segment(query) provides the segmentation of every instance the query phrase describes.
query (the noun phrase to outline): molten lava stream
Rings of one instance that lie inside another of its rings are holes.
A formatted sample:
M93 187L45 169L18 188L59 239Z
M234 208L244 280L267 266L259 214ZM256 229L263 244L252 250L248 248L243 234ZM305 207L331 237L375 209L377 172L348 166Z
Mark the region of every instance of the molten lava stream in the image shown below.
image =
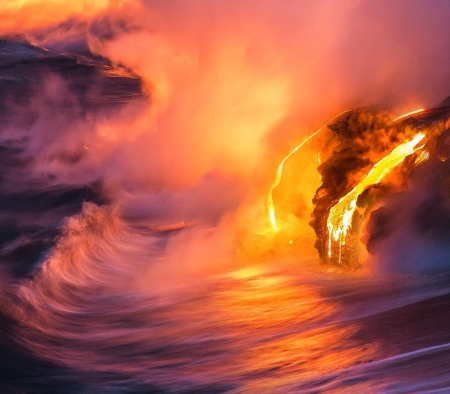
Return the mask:
M273 193L274 189L278 186L281 180L284 165L287 160L308 142L324 129L328 124L351 110L345 110L329 120L322 126L317 130L305 139L298 145L287 155L283 159L277 169L276 177L269 190L267 198L267 207L272 228L277 233L279 229L276 218L275 207L273 199ZM320 155L319 158L320 163Z
M338 203L331 208L329 214L327 221L328 237L328 258L331 259L332 255L333 242L337 244L339 252L338 259L339 265L342 261L342 248L345 244L347 235L352 223L353 215L356 207L358 196L369 186L379 183L387 173L397 166L408 156L421 147L416 148L417 144L425 137L425 134L419 132L412 140L399 145L389 154L378 162L371 170L366 177L347 194L338 201Z

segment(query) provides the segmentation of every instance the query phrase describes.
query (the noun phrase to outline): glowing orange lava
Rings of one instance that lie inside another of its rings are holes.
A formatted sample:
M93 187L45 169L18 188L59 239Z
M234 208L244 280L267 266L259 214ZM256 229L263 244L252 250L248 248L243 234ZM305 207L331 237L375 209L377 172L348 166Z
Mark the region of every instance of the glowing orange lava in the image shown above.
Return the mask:
M430 154L429 152L424 150L417 158L415 162L415 165L419 165L428 160L430 156Z
M390 122L390 124L391 124L400 120L406 118L415 114L421 113L422 112L426 110L423 108L421 108L407 113L399 116Z
M333 243L337 243L339 250L338 262L341 263L341 254L342 248L345 244L347 235L350 228L358 197L367 187L379 183L385 175L402 162L405 158L413 153L418 149L422 148L422 146L415 148L418 144L426 135L422 133L418 133L413 139L398 146L389 154L378 162L371 170L365 178L346 195L339 200L338 203L331 208L327 221L328 235L328 258L332 256Z
M274 189L278 186L281 180L284 165L286 161L309 141L314 137L325 127L331 122L350 110L345 110L329 120L322 126L316 131L304 140L298 145L287 155L283 159L278 167L275 179L269 190L267 198L267 207L272 228L276 232L280 231L277 223L275 209L273 198L273 193Z

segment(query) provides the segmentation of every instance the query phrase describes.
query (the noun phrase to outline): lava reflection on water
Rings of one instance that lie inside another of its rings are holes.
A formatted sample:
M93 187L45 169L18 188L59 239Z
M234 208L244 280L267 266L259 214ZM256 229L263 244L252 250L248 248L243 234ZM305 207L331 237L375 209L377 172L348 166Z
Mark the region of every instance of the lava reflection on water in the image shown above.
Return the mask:
M183 289L183 293L155 297L119 292L97 294L90 292L89 299L73 293L73 289L60 287L59 299L46 304L44 315L41 309L28 309L21 334L22 341L40 357L94 376L111 375L115 380L168 387L176 391L188 387L200 392L217 385L229 392L288 392L301 382L319 380L324 375L365 362L375 354L376 346L359 347L350 339L357 329L355 325L342 324L340 297L324 297L321 293L324 286L298 278L272 272L260 267L252 267L210 280L206 284L193 288ZM38 304L44 308L45 298L41 298Z
M375 354L375 346L367 346L362 349L354 346L350 336L357 330L354 326L343 326L334 323L334 319L340 312L340 305L337 299L324 299L317 286L312 283L298 283L291 277L262 272L256 273L252 275L230 283L218 295L218 312L226 327L225 331L233 332L242 341L238 355L232 364L235 369L233 373L244 383L237 392L273 392L277 391L290 392L300 381L319 380L323 375L363 362Z

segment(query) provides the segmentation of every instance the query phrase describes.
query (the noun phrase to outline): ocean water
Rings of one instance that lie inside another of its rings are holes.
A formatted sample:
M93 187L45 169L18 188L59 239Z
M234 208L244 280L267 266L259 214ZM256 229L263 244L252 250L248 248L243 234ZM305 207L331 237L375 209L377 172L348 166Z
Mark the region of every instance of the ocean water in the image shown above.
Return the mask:
M171 228L155 226L155 217L126 215L101 193L101 182L94 177L88 182L60 182L48 173L32 171L44 151L48 163L57 163L68 171L82 160L87 150L51 150L53 135L42 125L40 115L30 110L30 94L48 85L47 73L69 80L71 92L81 101L60 101L52 116L76 113L87 120L140 96L140 79L134 75L117 74L105 60L49 53L18 38L1 40L2 126L0 134L0 348L0 390L5 393L437 393L450 392L450 275L444 272L426 275L412 274L376 275L368 271L336 272L326 269L318 260L298 254L287 261L274 257L240 268L232 264L220 270L177 282L176 272L188 262L168 260L166 251L172 240L187 230L181 226ZM87 94L88 85L101 81L95 95ZM175 278L167 285L164 280L165 275Z
M293 269L277 270L271 262L219 275L214 275L174 289L152 290L151 276L145 275L145 265L158 261L158 250L170 235L161 234L111 216L109 209L85 204L82 215L70 218L69 229L52 255L32 277L10 285L6 299L4 348L13 358L4 359L2 384L9 392L168 393L278 393L317 392L445 392L449 386L448 364L450 352L448 311L450 275L398 276L375 278L357 273L347 274Z

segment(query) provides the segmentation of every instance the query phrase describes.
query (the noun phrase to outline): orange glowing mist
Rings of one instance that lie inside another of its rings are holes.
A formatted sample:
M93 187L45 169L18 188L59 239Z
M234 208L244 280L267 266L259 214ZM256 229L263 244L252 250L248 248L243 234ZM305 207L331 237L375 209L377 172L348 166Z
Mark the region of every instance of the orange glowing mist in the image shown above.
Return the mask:
M42 28L62 21L70 17L78 17L82 19L88 19L112 7L119 7L130 1L128 0L82 0L70 2L59 0L7 0L1 2L0 9L0 17L2 21L0 28L0 33L15 31L19 26L21 31L36 28Z
M405 158L413 153L422 146L416 148L417 144L425 137L425 133L419 133L413 139L398 146L389 154L378 162L361 182L357 185L346 195L339 200L338 203L331 208L327 221L328 235L328 257L331 258L333 253L333 243L337 244L339 252L338 261L341 264L341 255L342 247L345 245L348 232L352 224L352 220L358 197L367 187L379 183L387 173L400 164Z
M279 232L279 228L277 223L276 216L275 207L273 199L273 193L274 189L278 186L281 180L284 165L287 160L308 142L313 138L321 131L331 122L350 110L345 110L329 120L315 132L309 136L298 145L287 155L283 159L278 167L275 179L270 188L268 193L267 200L267 207L270 221L272 228L275 232Z

